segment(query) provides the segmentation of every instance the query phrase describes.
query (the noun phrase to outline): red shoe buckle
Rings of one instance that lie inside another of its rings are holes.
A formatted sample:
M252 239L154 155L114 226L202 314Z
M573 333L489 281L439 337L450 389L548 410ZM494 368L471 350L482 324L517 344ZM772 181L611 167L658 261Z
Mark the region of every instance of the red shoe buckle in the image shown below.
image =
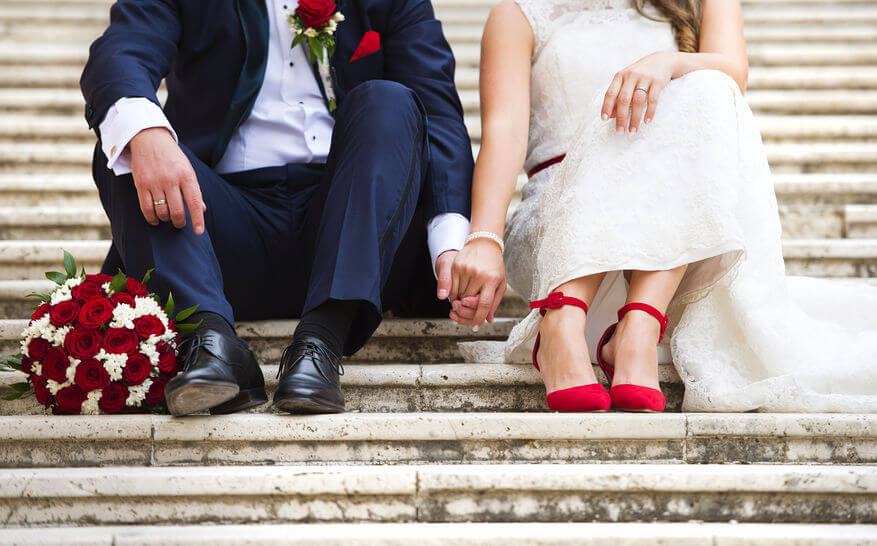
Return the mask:
M529 305L531 309L540 309L540 313L544 316L548 309L558 309L566 305L573 305L581 308L587 313L589 308L585 302L577 298L564 296L563 292L551 292L546 299L531 301Z
M557 309L563 307L564 303L564 294L561 292L553 292L548 295L547 302L547 307L550 309Z

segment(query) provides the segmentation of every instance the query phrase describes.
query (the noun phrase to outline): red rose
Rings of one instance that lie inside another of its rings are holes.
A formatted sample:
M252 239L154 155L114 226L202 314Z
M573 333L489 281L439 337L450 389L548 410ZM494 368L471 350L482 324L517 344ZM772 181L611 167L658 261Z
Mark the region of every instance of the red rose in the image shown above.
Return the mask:
M295 13L301 17L302 21L306 27L314 28L316 30L322 30L329 22L337 8L336 4L330 0L301 0L299 3Z
M113 278L111 275L101 274L91 274L86 276L86 281L91 281L96 283L102 285L108 282L111 282Z
M97 328L112 320L114 305L107 299L103 297L99 297L90 300L81 307L79 314L79 322L83 327L90 328Z
M103 347L108 353L121 354L131 353L137 348L139 341L137 334L132 330L124 328L109 328L104 335Z
M153 315L145 315L133 320L134 329L140 337L146 339L153 335L160 336L165 332L165 326L159 318Z
M152 383L144 400L144 404L151 405L158 404L164 400L164 390L167 383L167 379L161 376L153 378Z
M127 293L123 292L118 292L110 295L110 300L115 307L121 304L127 304L133 308L135 305L135 301L134 297Z
M148 378L152 370L152 365L148 358L141 353L136 353L129 356L122 372L122 378L128 385L139 385Z
M49 342L45 339L41 337L34 337L29 343L27 348L29 356L36 360L38 360L44 357L49 348Z
M104 293L103 288L96 282L87 280L72 289L71 294L73 298L81 304L95 298L104 298Z
M48 391L46 379L44 377L34 375L31 380L34 390L35 397L40 404L46 407L50 406L52 402L52 398L50 392Z
M79 413L83 402L86 398L86 394L83 389L76 385L71 385L58 391L55 398L58 409L62 412L67 413Z
M22 372L28 375L32 374L32 371L34 359L30 357L24 356L26 357L22 357Z
M110 382L109 374L106 370L96 359L83 359L77 367L74 379L74 383L82 388L84 391L89 392L93 390L105 388Z
M68 301L63 301L51 307L49 314L51 324L57 327L61 327L69 324L73 322L77 316L79 311L79 306L74 300L66 300Z
M63 383L67 381L66 372L69 366L69 361L67 356L63 350L59 348L53 347L47 351L47 353L42 362L42 375L59 383Z
M148 291L144 285L138 281L128 277L126 287L126 292L136 297L137 296L146 297L149 295Z
M90 358L95 356L100 351L102 342L102 335L100 330L82 327L74 329L67 333L64 342L64 347L68 354L78 359Z
M161 372L169 375L173 375L176 370L176 356L174 352L162 352L159 357L158 368Z
M49 312L51 308L51 303L45 302L39 305L32 315L31 319L35 321L38 320L44 316Z
M117 413L123 409L127 398L129 394L127 387L118 382L114 382L103 389L101 398L99 401L99 408L106 413Z

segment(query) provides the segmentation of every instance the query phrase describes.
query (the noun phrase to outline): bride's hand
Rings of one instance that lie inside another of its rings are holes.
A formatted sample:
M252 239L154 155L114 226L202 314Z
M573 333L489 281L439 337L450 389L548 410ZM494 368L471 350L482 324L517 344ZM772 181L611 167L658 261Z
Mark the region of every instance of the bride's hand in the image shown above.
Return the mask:
M672 78L675 59L674 52L664 51L651 54L639 60L616 74L613 79L604 98L601 115L602 120L616 119L616 132L636 132L645 113L644 120L648 124L654 116L658 103L658 96Z
M497 244L488 239L475 239L467 244L458 254L452 267L452 286L449 297L452 302L460 301L465 307L473 296L477 296L474 315L471 319L467 318L468 313L451 313L458 323L471 325L475 331L482 326L485 320L493 322L495 312L506 289L506 280L502 254Z

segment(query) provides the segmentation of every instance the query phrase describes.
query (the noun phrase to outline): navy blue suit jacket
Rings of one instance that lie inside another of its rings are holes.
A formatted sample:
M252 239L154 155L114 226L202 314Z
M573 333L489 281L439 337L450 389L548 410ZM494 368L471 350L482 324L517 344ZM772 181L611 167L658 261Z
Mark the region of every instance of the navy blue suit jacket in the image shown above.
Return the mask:
M164 111L182 142L211 167L219 161L235 129L248 116L263 80L267 57L268 25L265 0L119 0L111 9L111 22L104 34L93 43L81 80L89 126L96 129L116 100L126 97L144 97L159 104L155 91L165 77L168 93ZM454 58L429 0L339 0L338 5L346 19L338 26L332 69L339 107L344 101L346 92L363 82L376 79L393 80L415 91L427 116L430 163L421 201L427 218L449 211L469 215L473 163L470 139L463 123L462 108L454 83ZM381 50L351 62L351 57L366 31L378 31L381 41Z

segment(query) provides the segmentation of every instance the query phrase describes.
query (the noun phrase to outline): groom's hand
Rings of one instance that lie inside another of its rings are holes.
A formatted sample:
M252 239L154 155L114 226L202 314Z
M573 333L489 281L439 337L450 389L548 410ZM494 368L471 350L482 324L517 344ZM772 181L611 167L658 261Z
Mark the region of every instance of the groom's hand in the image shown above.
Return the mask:
M194 233L200 236L204 231L204 213L206 209L195 173L190 162L176 142L171 133L165 128L150 128L142 131L133 137L129 143L132 173L139 200L142 213L148 223L155 226L162 222L173 222L174 227L181 228L186 226L186 209L188 209Z

